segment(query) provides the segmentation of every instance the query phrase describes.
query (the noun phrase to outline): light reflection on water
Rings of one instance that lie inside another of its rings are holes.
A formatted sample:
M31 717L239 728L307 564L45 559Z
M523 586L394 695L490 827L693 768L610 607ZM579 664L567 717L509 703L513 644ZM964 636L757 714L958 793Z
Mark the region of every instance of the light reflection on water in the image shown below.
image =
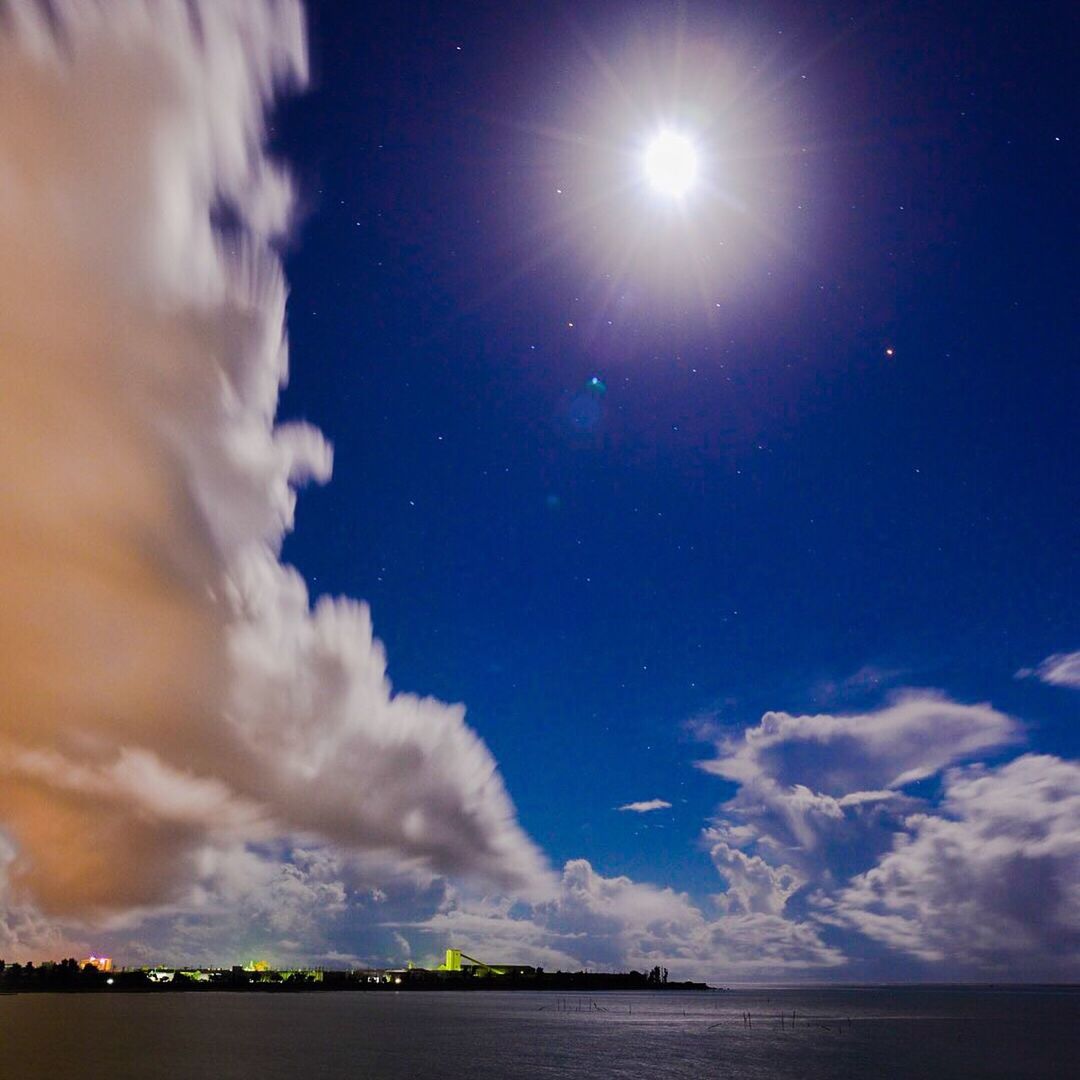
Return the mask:
M36 995L0 996L0 1078L72 1077L259 1078L341 1077L392 1080L472 1074L493 1077L729 1077L741 1080L831 1080L859 1077L1009 1078L1039 1080L1066 1076L1080 1054L1080 992L1056 990L882 990L803 989L705 993L392 993Z

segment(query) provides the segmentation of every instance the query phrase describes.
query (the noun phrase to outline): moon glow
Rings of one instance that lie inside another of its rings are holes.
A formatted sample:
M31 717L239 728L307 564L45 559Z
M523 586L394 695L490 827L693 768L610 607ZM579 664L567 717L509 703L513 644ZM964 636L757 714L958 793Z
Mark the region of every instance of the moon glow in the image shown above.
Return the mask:
M692 141L677 131L665 130L656 135L647 145L644 155L644 169L646 178L655 191L663 195L678 199L686 195L697 181L699 163L697 150Z

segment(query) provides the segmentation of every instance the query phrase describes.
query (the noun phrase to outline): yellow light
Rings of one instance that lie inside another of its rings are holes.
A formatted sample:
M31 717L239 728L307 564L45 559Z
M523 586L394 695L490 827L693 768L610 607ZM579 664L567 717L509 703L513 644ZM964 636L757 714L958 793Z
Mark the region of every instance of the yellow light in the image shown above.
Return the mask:
M652 187L660 193L673 198L681 198L691 189L696 181L698 172L698 152L691 140L684 135L670 130L664 130L654 137L645 150L644 161L644 172Z

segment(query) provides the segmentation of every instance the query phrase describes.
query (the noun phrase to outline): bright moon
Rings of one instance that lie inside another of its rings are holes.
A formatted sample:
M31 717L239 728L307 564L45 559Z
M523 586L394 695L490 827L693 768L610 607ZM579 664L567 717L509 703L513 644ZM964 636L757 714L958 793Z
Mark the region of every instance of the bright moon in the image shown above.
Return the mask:
M698 153L693 143L684 135L671 131L662 131L650 142L645 150L644 165L646 177L654 189L667 196L678 198L686 194L694 184L698 171Z

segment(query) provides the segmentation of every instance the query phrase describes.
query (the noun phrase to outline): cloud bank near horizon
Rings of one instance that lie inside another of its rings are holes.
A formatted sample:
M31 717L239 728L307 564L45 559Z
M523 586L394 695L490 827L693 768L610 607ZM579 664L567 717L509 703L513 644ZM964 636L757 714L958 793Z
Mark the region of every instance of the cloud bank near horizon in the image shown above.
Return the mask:
M520 827L492 756L455 706L392 691L365 604L322 598L313 609L301 575L279 561L281 542L293 524L297 486L330 479L332 450L315 427L274 422L279 390L287 375L284 278L274 244L289 226L292 185L265 150L266 113L279 89L304 84L307 61L303 12L295 0L58 0L15 0L0 11L0 373L0 455L7 503L0 521L0 659L0 827L7 834L6 887L15 900L61 916L107 915L198 901L225 853L289 837L380 858L406 873L464 875L523 890L544 886L546 862Z
M1000 754L1022 740L1019 722L988 705L958 703L937 692L907 689L870 713L803 715L769 711L758 724L716 735L717 756L701 767L737 786L700 838L717 875L717 891L703 903L670 888L601 874L583 858L566 863L556 898L534 905L449 891L429 918L400 927L417 952L417 938L463 942L479 956L516 955L547 967L626 965L645 970L658 963L685 977L721 980L856 978L1068 978L1080 955L1080 765L1051 755L1026 753L994 767L974 759Z

